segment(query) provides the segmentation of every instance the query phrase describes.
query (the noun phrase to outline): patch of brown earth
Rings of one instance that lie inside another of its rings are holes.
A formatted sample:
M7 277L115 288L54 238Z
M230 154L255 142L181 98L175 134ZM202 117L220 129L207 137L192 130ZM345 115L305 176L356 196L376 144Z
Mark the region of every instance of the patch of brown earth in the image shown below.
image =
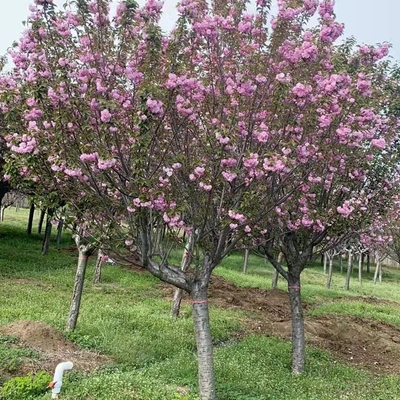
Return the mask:
M330 352L337 359L377 372L383 371L393 373L400 374L400 329L393 325L356 317L331 315L321 316L305 316L305 326L307 343ZM212 276L209 295L209 304L223 308L250 311L252 316L247 319L244 334L253 332L262 334L278 336L285 339L290 340L291 336L291 321L289 304L287 292L280 290L267 290L255 288L241 288L217 276ZM370 297L358 297L354 298L344 298L348 301L354 300L377 304L387 304L391 302ZM162 285L168 298L172 298L173 288ZM307 304L303 304L305 313L312 307ZM184 303L189 302L186 296ZM344 300L340 298L332 301ZM400 305L393 302L393 305Z
M90 372L102 365L110 363L110 359L102 355L95 352L80 349L73 343L63 337L62 333L49 325L42 322L32 321L17 321L10 324L1 326L0 331L3 334L19 338L18 347L27 347L38 352L40 356L39 359L24 360L21 366L18 370L18 374L41 370L45 370L52 374L58 363L65 361L72 361L74 365L74 369L86 372Z

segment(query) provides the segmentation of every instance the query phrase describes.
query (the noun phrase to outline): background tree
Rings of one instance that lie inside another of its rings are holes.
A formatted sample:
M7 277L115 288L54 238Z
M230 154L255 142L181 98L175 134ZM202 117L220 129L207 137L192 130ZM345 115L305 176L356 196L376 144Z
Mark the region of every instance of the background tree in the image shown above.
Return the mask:
M161 279L189 292L192 300L199 366L199 386L201 399L215 399L215 392L207 298L210 275L222 258L239 245L262 244L275 268L287 279L293 315L293 372L302 372L304 365L304 334L300 296L300 273L311 259L317 244L323 251L368 224L375 213L384 213L389 204L394 173L380 178L379 185L371 177L371 164L376 154L388 160L393 154L384 149L394 136L396 124L381 112L388 99L380 84L385 75L367 63L354 63L354 71L342 70L335 62L334 42L342 33L342 26L334 21L332 2L324 1L319 5L320 22L316 28L306 29L307 21L316 13L318 2L279 1L279 14L268 31L268 1L259 1L256 15L247 14L245 1L227 2L182 1L178 8L180 16L172 35L162 36L158 23L162 5L151 0L140 10L132 3L121 2L114 17L109 17L109 0L76 2L76 7L56 12L48 0L33 10L29 28L12 54L15 66L11 80L3 79L4 108L18 109L20 118L7 118L8 142L13 153L9 168L31 180L49 185L72 207L77 220L85 224L86 231L100 240L105 251L110 247L126 259L139 264ZM166 226L171 241L180 240L178 231L193 235L193 254L191 266L185 271L168 263L168 246L155 247L157 227ZM284 255L287 269L277 260L277 246ZM387 47L375 50L377 60L386 54Z

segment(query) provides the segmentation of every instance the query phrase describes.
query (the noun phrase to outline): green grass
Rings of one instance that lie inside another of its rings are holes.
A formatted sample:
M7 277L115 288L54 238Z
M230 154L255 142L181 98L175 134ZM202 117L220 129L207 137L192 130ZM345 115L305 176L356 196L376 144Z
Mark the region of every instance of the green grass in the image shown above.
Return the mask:
M191 311L188 306L184 306L181 319L173 320L169 317L169 306L160 289L158 280L146 274L139 274L107 264L104 268L101 285L92 285L93 264L91 260L77 330L68 337L82 347L101 351L113 359L113 363L87 375L74 370L67 375L62 392L64 400L88 399L105 400L113 399L160 400L196 400L197 370ZM298 377L291 376L290 367L290 344L276 338L259 335L251 335L238 340L236 332L243 329L244 313L211 308L212 333L215 344L215 365L219 400L270 400L400 399L400 380L398 376L376 375L342 364L323 351L308 348L306 373ZM0 324L24 319L42 321L62 330L66 321L77 259L74 252L65 250L73 245L67 232L63 236L62 248L56 249L53 241L49 254L43 258L41 254L41 236L35 234L28 238L25 233L27 210L7 210L5 221L0 224ZM400 305L399 274L397 270L388 270L383 282L375 285L371 282L372 274L365 274L362 286L356 280L356 269L349 293L343 290L345 276L335 271L332 290L327 291L324 286L326 277L317 263L303 273L302 297L313 306L308 313L316 315L337 314L361 316L400 325L399 309ZM232 253L215 272L240 286L271 288L272 267L255 255L251 255L247 275L242 274L242 255ZM0 367L12 369L25 358L37 357L37 353L16 346L12 337L0 336ZM392 301L383 303L364 303L356 296L371 296ZM279 286L282 290L287 288L281 278ZM6 365L6 360L14 360L15 365ZM39 400L49 399L47 395L35 398Z

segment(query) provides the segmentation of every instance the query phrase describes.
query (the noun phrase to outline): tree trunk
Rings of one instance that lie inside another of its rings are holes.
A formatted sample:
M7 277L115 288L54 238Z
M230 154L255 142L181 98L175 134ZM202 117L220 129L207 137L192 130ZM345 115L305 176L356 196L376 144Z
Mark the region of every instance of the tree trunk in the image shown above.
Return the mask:
M274 267L274 270L272 280L272 289L276 289L278 284L279 274L279 273Z
M57 239L56 244L57 242L57 247L59 247L61 243L62 232L64 223L64 219L62 218L60 218L58 222L57 229Z
M248 266L249 253L249 249L246 248L244 251L244 258L243 269L243 273L246 274Z
M326 285L327 289L330 289L331 285L332 278L333 274L333 257L332 257L330 258L329 259L329 265L327 281Z
M370 273L370 254L368 250L367 255L367 263L366 267L367 273Z
M300 374L304 372L305 360L305 343L304 322L300 290L300 274L297 276L289 275L288 280L288 287L292 321L292 374Z
M363 258L361 253L359 257L358 270L358 279L360 284L362 284L362 258Z
M27 235L31 235L32 233L33 220L34 216L35 208L35 204L32 202L30 206L28 221L27 230Z
M275 289L277 288L279 277L279 272L274 268L273 276L272 281L272 288ZM280 263L282 262L284 255L281 251L278 255L277 262Z
M79 246L79 256L77 268L75 278L73 292L67 324L66 329L68 331L73 331L76 327L77 321L79 314L82 295L87 264L89 258L91 254L91 246Z
M0 222L3 222L4 221L5 209L7 207L1 206L0 209Z
M51 217L52 219L52 213L49 211L47 216L46 223L45 231L42 243L42 255L46 255L48 253L50 245L51 234L52 230Z
M326 251L323 255L323 273L326 274L327 272L327 258Z
M379 282L382 282L383 275L383 271L382 264L380 261L379 266Z
M343 258L342 254L339 254L339 261L340 273L343 273Z
M46 210L41 210L41 211L38 224L38 233L40 234L42 231L43 223L46 212Z
M198 370L199 392L201 400L216 400L213 355L213 349L209 319L209 312L207 298L207 286L205 289L201 283L197 284L195 283L191 294L193 306L193 316L197 349L198 365Z
M378 278L378 275L380 267L380 262L381 261L377 260L376 265L373 281L373 282L375 285Z
M352 250L348 252L348 264L347 268L352 270L353 264L353 254Z
M191 263L194 243L194 238L193 234L189 234L187 238L181 262L181 271L187 271ZM183 290L176 287L174 292L174 296L172 301L171 312L171 316L176 318L179 316L181 303L183 294Z
M353 265L350 259L349 265L348 263L346 278L345 286L345 290L349 290L350 280L352 272L353 266ZM349 257L350 258L351 258L350 254Z
M97 284L100 283L101 275L101 271L103 260L103 253L101 248L99 248L95 266L95 268L93 280L93 284Z

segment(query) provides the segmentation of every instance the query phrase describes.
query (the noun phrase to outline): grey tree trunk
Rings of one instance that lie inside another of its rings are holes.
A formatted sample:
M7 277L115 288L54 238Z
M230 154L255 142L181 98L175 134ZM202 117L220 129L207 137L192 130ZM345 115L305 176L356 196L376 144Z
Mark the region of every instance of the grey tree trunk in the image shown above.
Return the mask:
M300 273L299 276L288 275L288 288L292 320L292 374L300 374L304 372L305 360L305 343L304 322L300 290Z
M243 273L246 274L248 266L249 253L249 249L247 247L244 251L244 256L243 269Z
M187 271L191 263L192 259L192 255L194 243L194 238L193 234L189 234L187 238L181 262L181 271ZM176 286L174 293L171 309L171 316L176 318L179 316L183 293L183 290L177 287Z
M42 231L43 223L46 212L46 210L41 210L41 211L38 224L38 233L40 234Z
M367 255L367 260L366 265L367 263L366 267L367 273L370 273L370 253L368 250Z
M197 349L198 365L198 370L199 392L201 400L215 400L216 398L213 356L213 349L209 319L209 312L207 298L207 287L204 288L204 283L203 285L195 283L191 294L193 306L193 316Z
M323 255L323 273L326 274L327 272L327 257L328 259L326 252Z
M42 255L46 255L48 253L50 245L51 234L52 230L51 217L52 219L52 213L48 212L47 218L46 221L45 231L42 243Z
M0 222L3 222L4 221L5 209L7 207L1 206L0 209Z
M340 273L343 273L343 258L342 254L339 254L339 261Z
M63 230L64 223L64 219L62 218L60 218L59 222L58 220L57 231L57 240L56 238L57 247L59 247L61 243L62 230Z
M79 254L78 263L75 278L73 292L70 307L69 315L67 320L66 331L73 331L76 327L77 322L79 314L82 295L83 291L84 281L88 259L92 254L94 250L93 246L91 244L81 245L80 240L79 234L75 236L75 241L77 245Z
M27 235L31 235L32 233L33 221L35 208L35 204L33 203L31 203L29 213L27 229Z
M98 251L95 267L94 275L93 280L93 284L97 284L100 283L101 276L101 272L103 261L103 252L101 248L99 248Z
M348 269L352 269L353 265L353 252L351 249L348 253Z
M330 289L332 280L333 272L333 257L329 258L329 263L328 274L326 286L327 289Z
M279 273L275 268L273 272L272 283L272 289L276 289L278 284L279 274Z
M279 277L279 273L274 267L274 270L272 280L272 288L275 289L277 288ZM283 254L284 253L280 252L277 259L278 263L281 263L283 259Z
M377 260L376 265L373 281L374 284L376 284L377 279L378 281L378 276L380 276L380 283L382 280L380 270L381 269L381 265L380 260Z
M359 257L358 268L358 279L360 284L362 284L362 265L363 267L362 260L362 255L361 253Z
M347 268L346 278L345 285L345 290L349 290L350 282L353 266L352 262L350 261ZM350 258L351 258L350 254L349 257Z

